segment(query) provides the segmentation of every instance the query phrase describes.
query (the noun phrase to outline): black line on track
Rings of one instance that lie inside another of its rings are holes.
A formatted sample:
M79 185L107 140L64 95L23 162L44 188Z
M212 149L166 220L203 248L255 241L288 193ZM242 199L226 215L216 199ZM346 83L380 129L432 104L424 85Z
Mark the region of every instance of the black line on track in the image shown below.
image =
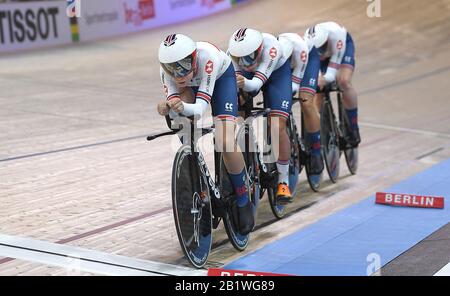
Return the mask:
M148 136L146 135L138 135L140 136L135 136L124 138L112 140L101 142L94 143L65 148L43 152L36 153L18 156L11 157L3 159L0 159L0 162L4 162L21 159L28 158L45 155L58 153L68 151L87 148L92 147L109 144L132 140L141 138L144 139Z
M431 151L420 156L416 157L416 160L419 160L426 157L441 151L444 150L444 147L440 147L440 148L435 149Z

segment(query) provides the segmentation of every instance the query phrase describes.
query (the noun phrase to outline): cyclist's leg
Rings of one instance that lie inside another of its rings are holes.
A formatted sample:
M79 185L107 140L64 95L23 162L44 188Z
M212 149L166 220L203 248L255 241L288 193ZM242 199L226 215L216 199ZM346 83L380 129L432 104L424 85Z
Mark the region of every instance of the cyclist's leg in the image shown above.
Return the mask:
M231 64L229 68L216 82L212 100L212 105L215 127L215 150L223 153L224 162L230 177L230 180L235 190L239 219L239 233L246 234L252 230L254 225L254 221L252 204L249 199L247 188L247 176L245 170L245 164L243 156L236 142L235 132L236 128L236 119L238 107L237 88L235 75L233 66Z
M321 152L320 125L320 118L318 110L314 102L314 97L316 93L317 84L320 65L319 57L316 49L314 47L310 54L309 60L300 87L300 99L302 112L304 116L304 120L306 133L306 139L310 147L311 154L310 173L313 174L320 174L323 169L323 162Z
M277 167L279 175L277 196L282 196L288 199L292 196L289 189L289 162L291 155L291 144L286 130L287 122L291 110L292 98L292 89L291 76L290 59L288 59L283 66L273 72L268 81L264 90L265 94L265 98L271 111L270 116L271 135L272 141L272 147L274 154L277 159ZM278 145L274 144L274 139L278 139Z
M346 49L342 62L337 74L337 82L340 88L343 92L343 102L350 124L352 131L350 135L350 141L352 146L357 146L360 141L359 135L358 120L357 113L358 115L358 109L357 94L355 89L352 84L352 78L354 70L355 65L354 50L354 44L350 34L347 34Z

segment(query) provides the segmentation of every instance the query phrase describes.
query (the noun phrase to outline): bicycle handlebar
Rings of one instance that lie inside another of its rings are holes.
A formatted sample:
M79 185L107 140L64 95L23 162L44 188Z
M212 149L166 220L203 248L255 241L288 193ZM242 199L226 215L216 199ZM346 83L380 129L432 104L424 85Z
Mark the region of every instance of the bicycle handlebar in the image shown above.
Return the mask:
M147 141L151 141L163 136L174 135L178 133L184 128L180 124L180 128L174 129L176 128L172 128L172 120L169 115L165 116L167 126L169 127L170 131L158 133L153 135L147 136ZM202 136L212 132L216 126L212 125L209 127L204 127L200 128L202 131ZM185 117L191 120L192 124L196 117L192 116L186 117L187 116L180 115L181 117Z
M172 135L176 134L179 131L177 130L173 130L171 131L165 132L153 135L151 135L147 137L147 141L151 141L163 136Z
M317 89L317 93L322 93L337 92L341 91L339 87L336 82L332 82L334 83L328 83L321 91L318 87Z

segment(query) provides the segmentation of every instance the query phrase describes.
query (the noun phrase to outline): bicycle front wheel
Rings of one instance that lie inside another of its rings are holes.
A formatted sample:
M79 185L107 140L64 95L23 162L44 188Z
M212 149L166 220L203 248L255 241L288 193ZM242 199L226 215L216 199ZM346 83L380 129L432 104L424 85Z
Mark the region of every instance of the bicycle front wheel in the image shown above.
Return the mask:
M337 126L330 100L324 100L322 105L321 112L321 139L322 151L325 163L330 180L334 183L336 183L339 176L340 164L340 152L338 140L339 135L338 133Z
M179 149L175 157L172 174L172 202L175 224L179 241L183 252L191 264L197 268L203 267L207 261L211 249L212 241L212 221L211 202L206 177L200 171L199 164L193 154L189 145L185 145Z

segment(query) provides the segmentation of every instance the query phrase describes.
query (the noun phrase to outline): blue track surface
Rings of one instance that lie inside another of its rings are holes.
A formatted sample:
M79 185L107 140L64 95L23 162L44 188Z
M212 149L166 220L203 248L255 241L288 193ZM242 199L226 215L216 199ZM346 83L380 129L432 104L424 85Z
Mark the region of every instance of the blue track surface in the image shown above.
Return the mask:
M367 269L374 271L369 265L374 261L367 256L372 253L380 255L381 267L410 248L441 227L450 222L450 207L448 203L450 199L450 159L438 164L385 190L389 192L441 196L445 196L445 209L430 209L395 207L375 204L375 194L364 200L335 214L321 220L295 233L268 245L225 266L228 269L248 270L298 275L367 275Z

